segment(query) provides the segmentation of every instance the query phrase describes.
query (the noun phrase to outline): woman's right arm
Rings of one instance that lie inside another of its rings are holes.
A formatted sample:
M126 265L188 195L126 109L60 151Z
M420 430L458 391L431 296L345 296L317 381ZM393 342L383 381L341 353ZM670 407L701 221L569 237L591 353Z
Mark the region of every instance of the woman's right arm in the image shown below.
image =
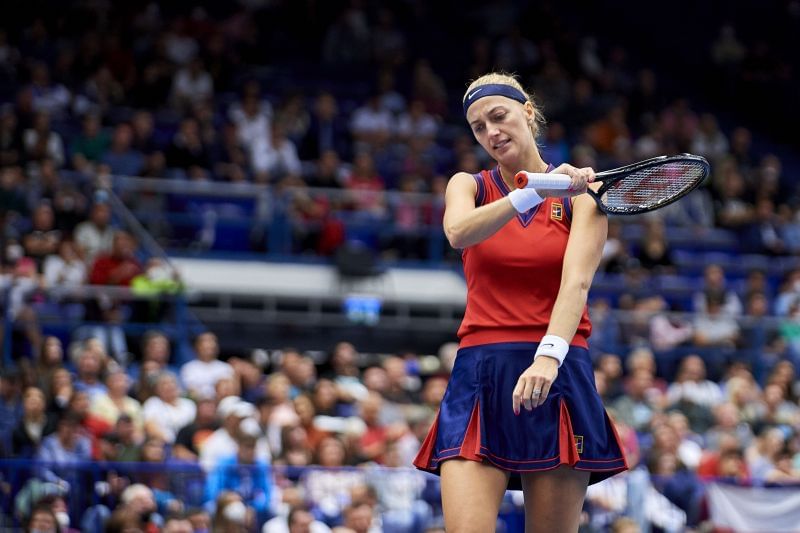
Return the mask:
M475 197L477 190L477 184L472 175L464 172L459 172L452 177L448 184L445 197L445 212L443 221L444 231L451 246L457 249L462 249L478 243L488 238L500 229L518 213L507 198L505 198L479 207L475 207Z

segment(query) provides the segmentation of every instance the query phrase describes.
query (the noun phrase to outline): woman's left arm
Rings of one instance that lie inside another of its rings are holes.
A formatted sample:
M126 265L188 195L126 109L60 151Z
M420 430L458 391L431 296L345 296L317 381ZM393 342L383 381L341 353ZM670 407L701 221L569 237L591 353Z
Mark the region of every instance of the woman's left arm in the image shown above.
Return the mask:
M608 226L607 217L598 209L594 200L587 195L581 195L573 199L573 215L569 238L564 258L560 289L551 316L547 334L560 336L569 343L573 338L579 324L588 296L588 292L602 255L603 248L607 235Z
M607 234L608 225L606 216L598 209L594 200L587 195L581 195L573 198L573 214L569 237L563 262L560 288L551 315L546 335L553 336L550 340L564 345L563 350L567 350L580 322L594 274L599 264ZM539 406L546 400L553 382L557 377L560 363L557 358L541 354L520 376L512 395L512 409L518 415L522 406L529 411ZM601 184L589 184L595 191ZM544 346L545 338L539 349Z

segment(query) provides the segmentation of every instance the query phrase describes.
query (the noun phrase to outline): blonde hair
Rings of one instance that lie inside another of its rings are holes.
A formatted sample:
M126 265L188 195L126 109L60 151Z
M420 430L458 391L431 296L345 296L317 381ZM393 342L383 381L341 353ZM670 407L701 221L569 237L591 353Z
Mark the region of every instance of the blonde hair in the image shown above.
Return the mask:
M534 99L522 86L515 76L502 72L492 72L479 77L471 82L464 94L462 102L466 101L467 95L471 93L475 88L490 84L495 84L508 85L519 91L525 96L532 106L534 111L534 120L529 124L530 130L535 140L537 140L542 128L546 125L546 121L539 105Z

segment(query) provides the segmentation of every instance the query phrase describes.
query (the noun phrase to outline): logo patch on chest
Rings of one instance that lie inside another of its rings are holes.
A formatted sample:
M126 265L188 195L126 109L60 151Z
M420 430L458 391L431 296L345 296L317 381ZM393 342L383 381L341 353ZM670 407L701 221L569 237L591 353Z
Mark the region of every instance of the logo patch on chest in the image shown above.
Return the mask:
M551 211L550 216L552 220L561 221L563 218L563 204L560 202L553 202L551 205Z

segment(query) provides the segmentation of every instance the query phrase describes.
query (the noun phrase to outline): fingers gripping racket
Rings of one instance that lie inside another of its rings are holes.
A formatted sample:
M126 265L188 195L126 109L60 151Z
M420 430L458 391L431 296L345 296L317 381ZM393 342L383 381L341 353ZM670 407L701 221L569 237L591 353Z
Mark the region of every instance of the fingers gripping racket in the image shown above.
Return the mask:
M705 158L690 154L683 154L674 156L662 156L596 174L595 182L603 182L598 191L587 190L602 211L609 214L628 215L640 214L661 208L678 200L699 186L709 174L710 166ZM568 189L571 183L570 177L562 174L520 172L515 175L516 188L557 189Z

